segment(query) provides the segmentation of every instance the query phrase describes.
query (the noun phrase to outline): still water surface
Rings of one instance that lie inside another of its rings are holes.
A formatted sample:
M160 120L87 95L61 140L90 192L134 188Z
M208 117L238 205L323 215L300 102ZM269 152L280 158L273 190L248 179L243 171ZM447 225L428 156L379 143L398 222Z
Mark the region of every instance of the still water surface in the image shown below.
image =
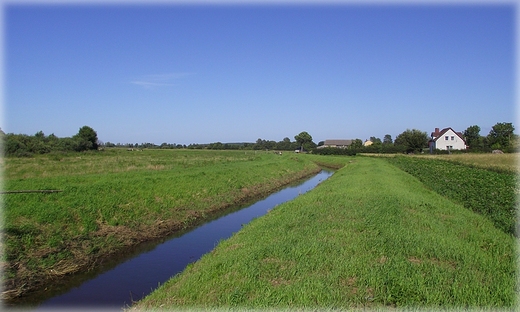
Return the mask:
M276 206L312 189L322 181L331 176L333 172L324 170L315 176L299 184L287 187L249 206L204 224L186 233L149 248L143 252L119 264L115 265L94 277L90 276L86 281L75 282L76 286L68 286L69 289L58 291L62 294L54 295L48 294L46 299L38 299L40 303L31 303L32 307L42 311L63 308L120 310L131 305L133 301L137 301L150 293L173 276L183 271L188 264L196 261L203 255L211 251L221 240L229 238L234 233L240 230L242 226L248 223L255 218L263 215ZM48 296L53 296L50 300Z

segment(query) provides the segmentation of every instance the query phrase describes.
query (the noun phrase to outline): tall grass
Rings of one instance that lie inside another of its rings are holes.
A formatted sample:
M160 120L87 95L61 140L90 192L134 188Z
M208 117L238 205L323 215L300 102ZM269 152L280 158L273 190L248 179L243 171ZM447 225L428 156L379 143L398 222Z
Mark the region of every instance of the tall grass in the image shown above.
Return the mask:
M82 269L87 269L103 258L146 240L166 235L176 230L189 227L219 210L269 192L283 185L320 170L318 166L303 155L288 154L281 156L266 152L154 150L141 152L121 150L114 150L103 153L89 153L69 155L47 155L30 158L5 158L5 174L4 187L8 190L60 189L61 193L43 194L36 193L4 195L4 212L5 222L2 229L5 239L2 265L5 269L7 295L17 295L34 287L44 287L45 283Z
M61 176L65 175L69 176L74 175L117 173L125 172L163 170L198 167L229 162L244 161L252 161L265 154L265 152L245 151L217 151L195 150L141 150L129 151L125 149L113 148L101 152L69 153L55 153L40 155L30 158L5 158L5 179L12 179Z
M134 310L196 308L205 310L210 308L287 309L351 309L399 307L437 309L442 308L513 308L515 304L515 242L512 237L495 228L489 220L425 188L418 180L381 159L355 157L354 161L338 171L312 191L278 207L265 216L253 221L229 239L221 242L212 253L206 255L137 304Z
M432 156L419 156L421 157L445 160L461 164L469 165L480 168L502 172L509 172L516 173L520 172L519 154L517 153L494 154L490 153L483 154L471 153L466 153L464 154L436 155Z

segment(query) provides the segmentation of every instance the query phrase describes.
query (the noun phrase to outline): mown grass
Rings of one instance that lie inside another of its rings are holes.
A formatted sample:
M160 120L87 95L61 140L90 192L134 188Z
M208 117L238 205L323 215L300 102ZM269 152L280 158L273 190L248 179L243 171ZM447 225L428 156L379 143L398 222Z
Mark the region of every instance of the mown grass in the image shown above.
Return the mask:
M400 156L391 158L386 158L386 160L416 177L425 185L438 193L453 199L467 208L483 215L490 219L496 227L509 234L515 235L517 224L517 207L519 190L517 183L517 176L513 171L505 170L498 171L494 168L485 169L481 166L475 167L472 163L447 161L443 159L419 157Z
M266 152L218 151L148 150L140 151L113 150L97 153L44 155L32 158L5 158L4 190L23 190L60 189L61 193L41 194L37 193L4 195L4 250L2 264L4 270L6 298L19 295L33 288L43 287L51 280L58 280L68 274L88 268L104 258L146 240L164 236L174 231L191 226L215 212L230 206L269 192L283 185L320 170L318 166L303 155L288 154L281 156Z
M264 217L256 219L229 239L221 242L215 249L135 305L131 310L210 309L331 309L368 308L372 309L397 307L434 309L443 308L513 308L515 304L515 238L497 229L488 219L467 209L428 189L415 178L381 159L356 157L354 161L310 192L277 207Z

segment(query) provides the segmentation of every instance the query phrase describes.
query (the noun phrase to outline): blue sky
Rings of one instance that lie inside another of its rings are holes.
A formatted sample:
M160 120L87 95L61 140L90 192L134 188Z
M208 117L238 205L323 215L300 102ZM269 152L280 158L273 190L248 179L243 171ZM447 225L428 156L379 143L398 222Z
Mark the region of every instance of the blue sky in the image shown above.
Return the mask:
M481 135L487 135L496 122L513 122L516 127L515 50L515 4L432 4L428 5L384 4L363 5L350 3L253 5L239 4L194 5L164 4L69 5L65 4L4 5L4 118L0 126L5 133L34 134L39 131L64 137L75 135L85 124L96 130L100 141L118 143L166 143L254 142L259 138L278 141L306 130L316 143L326 139L368 139L389 134L394 138L407 129L418 129L430 133L436 128L451 127L460 132L473 125L481 126Z

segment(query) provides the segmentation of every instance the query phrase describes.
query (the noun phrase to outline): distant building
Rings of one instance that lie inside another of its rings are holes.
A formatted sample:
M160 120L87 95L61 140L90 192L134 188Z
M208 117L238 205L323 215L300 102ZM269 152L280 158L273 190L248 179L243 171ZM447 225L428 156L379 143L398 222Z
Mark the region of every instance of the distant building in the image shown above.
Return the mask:
M467 148L466 143L461 132L457 132L450 128L445 128L439 131L439 128L435 128L435 131L431 133L430 148L432 150L438 149L443 150L463 150Z
M373 142L369 140L366 140L363 144L365 147L370 146L374 143Z
M333 140L325 140L324 144L323 145L318 147L319 148L325 148L329 147L340 148L346 148L352 144L354 140L349 140L335 139Z

